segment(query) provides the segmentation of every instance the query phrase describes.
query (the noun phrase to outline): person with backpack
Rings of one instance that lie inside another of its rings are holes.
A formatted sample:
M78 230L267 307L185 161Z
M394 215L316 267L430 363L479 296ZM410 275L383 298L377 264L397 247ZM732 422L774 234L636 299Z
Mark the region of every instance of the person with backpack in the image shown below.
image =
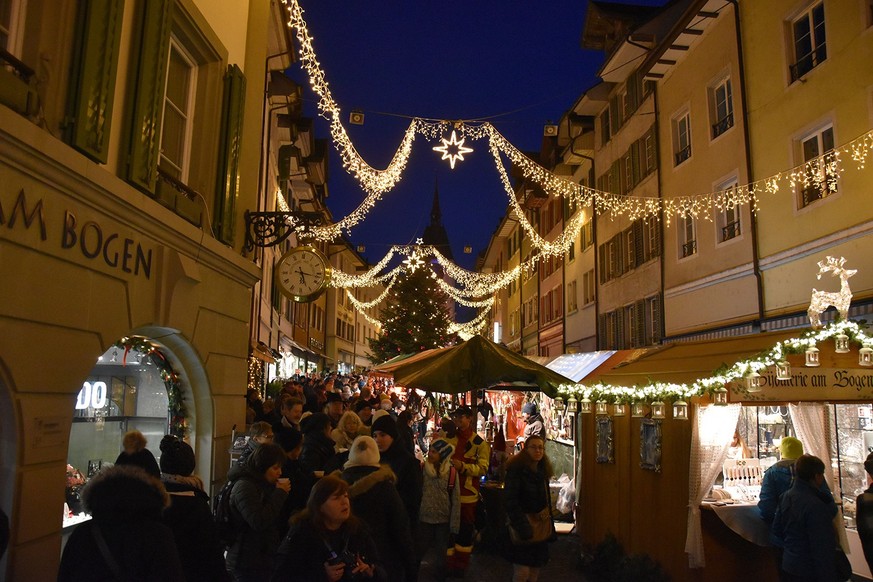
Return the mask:
M280 479L286 455L281 446L273 443L264 443L253 452L244 473L233 483L229 501L230 523L235 532L235 538L226 555L227 566L237 582L261 581L268 579L272 572L274 556L280 542L278 518L291 487L289 481Z
M430 549L435 549L436 553L434 564L438 579L443 575L445 567L446 551L449 546L450 534L458 535L460 523L460 488L457 471L450 461L455 448L444 439L437 439L430 445L423 471L423 488L416 539L419 561L423 560Z
M230 577L225 569L224 549L220 544L217 530L209 506L209 496L205 493L201 479L192 474L195 467L195 456L192 447L173 435L165 435L160 443L160 455L161 480L169 494L170 504L163 512L163 521L172 531L187 582L201 581L206 582L230 582Z

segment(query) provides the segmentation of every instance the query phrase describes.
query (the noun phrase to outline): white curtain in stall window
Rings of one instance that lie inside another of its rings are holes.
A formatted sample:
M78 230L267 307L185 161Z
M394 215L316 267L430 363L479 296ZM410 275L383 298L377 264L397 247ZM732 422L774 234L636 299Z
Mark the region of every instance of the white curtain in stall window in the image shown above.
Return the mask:
M737 424L741 408L740 404L721 406L710 405L702 407L695 403L694 408L689 474L689 498L687 532L685 551L689 556L689 568L703 568L705 564L700 511L700 506L704 498L713 486L722 467Z
M826 411L828 404L809 402L807 403L789 404L789 410L791 418L797 437L803 444L805 454L813 455L822 460L826 468L825 477L827 483L837 502L842 498L839 481L834 479L833 471L829 469L833 466L831 454L830 431ZM848 552L848 543L841 508L834 522L841 546Z

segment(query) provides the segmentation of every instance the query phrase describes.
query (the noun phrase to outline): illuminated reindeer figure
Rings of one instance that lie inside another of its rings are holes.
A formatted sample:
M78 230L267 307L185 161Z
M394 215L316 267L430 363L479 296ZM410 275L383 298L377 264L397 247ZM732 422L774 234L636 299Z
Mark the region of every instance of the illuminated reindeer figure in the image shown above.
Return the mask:
M813 329L822 327L821 315L831 305L835 307L843 320L847 320L852 294L847 280L856 274L858 270L850 270L842 268L846 260L843 256L838 260L828 255L825 261L818 261L819 271L816 279L821 279L822 274L829 272L834 276L839 276L842 282L840 292L819 291L813 288L810 305L808 311L808 316Z

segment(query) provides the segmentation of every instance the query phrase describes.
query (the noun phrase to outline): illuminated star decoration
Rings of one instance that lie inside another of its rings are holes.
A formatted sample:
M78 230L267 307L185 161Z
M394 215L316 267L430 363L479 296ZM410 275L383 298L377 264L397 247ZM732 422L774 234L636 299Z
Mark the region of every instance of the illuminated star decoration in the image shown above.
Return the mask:
M422 259L423 255L419 246L424 242L420 237L416 241L416 246L403 262L406 269L410 272L416 272L418 268L425 266L425 261Z
M456 132L452 130L451 136L448 140L444 138L441 139L442 145L433 147L433 150L442 153L442 160L449 159L451 169L454 169L456 160L464 161L463 154L470 153L474 150L468 147L464 147L465 138L461 138L458 142Z

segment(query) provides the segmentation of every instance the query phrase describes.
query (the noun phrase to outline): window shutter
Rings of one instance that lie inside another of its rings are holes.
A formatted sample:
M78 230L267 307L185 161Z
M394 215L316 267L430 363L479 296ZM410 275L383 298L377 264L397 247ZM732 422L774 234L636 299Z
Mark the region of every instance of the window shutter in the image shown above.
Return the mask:
M106 163L107 159L118 64L123 6L123 0L87 1L80 3L77 28L81 33L76 42L70 86L69 107L70 122L66 129L66 139L70 145L98 163Z
M139 188L153 195L156 191L158 163L168 51L169 49L171 0L150 0L139 4L140 10L135 22L140 23L138 41L139 53L133 56L136 82L130 119L127 180Z
M635 325L637 342L637 345L631 347L637 347L646 345L647 341L646 328L646 300L640 300L635 302L635 306L634 310L635 320L631 325Z
M607 332L608 320L606 314L598 314L598 349L606 349L611 347L607 345Z
M662 240L663 226L661 221L653 217L651 220L652 222L652 227L654 235L653 240L653 257L660 257L662 253Z
M632 174L633 186L636 186L642 180L641 169L642 164L641 161L641 141L637 139L631 146L631 153L630 158L633 165Z
M634 245L634 255L635 261L634 268L638 267L647 261L644 255L644 238L643 219L638 219L632 224Z
M613 312L613 325L614 349L626 349L626 338L624 336L624 323L625 315L624 310L620 308Z
M226 244L233 245L235 204L239 193L239 164L246 80L240 68L235 64L229 66L224 79L224 99L222 111L219 165L214 222L215 237Z
M606 275L608 268L606 260L606 245L602 244L599 248L599 263L598 267L599 277L599 282L602 286L606 281Z
M617 275L621 275L625 273L629 270L629 266L627 264L625 249L625 238L623 232L616 235L613 239L616 251L617 267Z
M661 331L662 327L661 322L662 318L661 309L661 296L659 294L651 298L652 326L652 343L656 344L660 342L661 338Z

